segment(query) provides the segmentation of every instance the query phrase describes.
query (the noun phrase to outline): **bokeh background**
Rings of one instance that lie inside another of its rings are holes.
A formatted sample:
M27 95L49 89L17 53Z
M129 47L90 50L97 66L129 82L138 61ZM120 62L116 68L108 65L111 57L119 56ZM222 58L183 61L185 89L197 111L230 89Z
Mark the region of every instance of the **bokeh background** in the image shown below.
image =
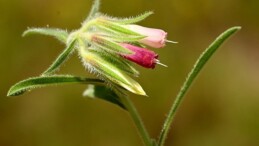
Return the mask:
M160 54L160 61L170 66L166 68L158 66L153 70L148 70L138 67L142 74L138 80L150 97L142 97L131 94L131 98L137 107L151 136L157 138L166 115L183 81L199 55L213 40L219 34L228 28L234 26L242 26L242 30L233 37L213 56L191 88L179 110L166 143L167 146L227 146L231 145L240 146L259 146L259 27L259 0L253 0L130 0L126 1L110 0L102 0L102 12L115 16L132 16L151 9L156 13L139 24L151 27L162 28L168 32L168 39L178 41L179 45L169 44L164 48L155 50ZM90 8L92 0L0 0L0 67L1 71L0 82L0 146L7 146L143 146L142 142L132 121L127 113L114 105L98 100L87 99L82 97L82 92L86 87L82 85L70 85L44 88L35 90L19 97L5 97L10 86L21 80L32 76L36 76L46 69L64 47L62 44L52 38L43 36L21 37L22 32L28 27L56 27L71 30L77 29L86 16ZM89 75L82 66L76 54L62 67L60 72L83 76Z

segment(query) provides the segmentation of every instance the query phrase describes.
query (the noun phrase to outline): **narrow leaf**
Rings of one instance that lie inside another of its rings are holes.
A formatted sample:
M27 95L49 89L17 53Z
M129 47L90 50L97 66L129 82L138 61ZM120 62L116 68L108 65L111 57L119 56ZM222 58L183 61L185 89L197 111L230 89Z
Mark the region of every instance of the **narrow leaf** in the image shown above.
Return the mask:
M57 70L58 70L61 65L67 60L70 54L72 54L73 51L75 47L75 42L76 42L75 40L71 42L68 46L68 47L64 49L64 50L56 59L51 65L42 75L48 75L52 74Z
M122 102L121 102L118 94L110 88L106 87L107 86L93 85L88 85L88 88L84 91L83 95L91 98L98 98L106 101L116 105L122 108L122 109L126 109Z
M124 24L131 24L139 22L145 19L154 13L151 11L147 11L149 12L146 12L138 16L129 18L121 18L123 19L119 18L111 18L110 20L117 23Z
M96 0L94 1L88 16L84 22L83 23L83 24L87 23L88 19L89 20L96 15L96 13L100 12L99 11L100 5L100 0Z
M68 32L60 29L52 28L30 28L24 32L23 35L23 36L27 36L33 34L40 34L45 35L52 36L56 38L60 41L64 43L66 43L68 36Z
M16 96L20 95L29 90L42 87L53 85L59 85L71 83L79 83L94 84L92 83L99 84L104 82L101 80L96 79L86 78L77 77L69 75L52 75L54 76L49 76L33 77L19 82L12 86L8 92L7 96Z
M212 56L219 47L231 36L236 32L242 28L240 27L233 27L231 28L230 28L217 37L215 41L211 43L211 44L200 56L197 60L192 69L189 73L186 79L177 95L173 104L166 119L161 132L160 135L158 142L158 146L163 146L168 133L172 122L179 107L182 101L184 96L187 92L194 80L197 76L201 70L207 62Z

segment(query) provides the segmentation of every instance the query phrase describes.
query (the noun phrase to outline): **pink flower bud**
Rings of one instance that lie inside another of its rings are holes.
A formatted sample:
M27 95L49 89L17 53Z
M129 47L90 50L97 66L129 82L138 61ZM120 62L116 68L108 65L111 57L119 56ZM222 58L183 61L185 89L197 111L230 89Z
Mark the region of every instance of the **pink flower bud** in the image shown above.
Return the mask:
M165 46L165 45L167 34L166 32L160 29L157 29L144 27L137 25L128 25L128 27L129 29L138 33L142 35L147 36L145 38L140 40L139 42L154 48L161 48Z
M153 69L158 61L158 59L157 61L158 56L159 55L154 52L147 49L143 48L128 44L124 43L120 45L134 52L134 54L125 54L127 55L123 54L122 56L127 59L133 62L135 62L135 63L147 68L151 68Z

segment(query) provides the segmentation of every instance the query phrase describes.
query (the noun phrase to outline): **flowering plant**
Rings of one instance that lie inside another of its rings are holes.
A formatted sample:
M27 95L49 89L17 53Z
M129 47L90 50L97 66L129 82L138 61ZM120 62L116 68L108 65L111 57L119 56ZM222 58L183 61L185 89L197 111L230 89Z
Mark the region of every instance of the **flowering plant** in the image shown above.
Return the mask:
M89 15L82 24L81 28L70 33L64 30L49 28L31 28L25 31L23 35L38 34L53 36L66 45L64 51L60 54L49 68L38 77L33 77L19 82L10 88L8 92L8 96L16 96L35 88L56 84L75 83L85 83L89 84L88 88L84 91L84 96L100 98L107 101L115 104L128 111L132 117L146 146L163 146L175 113L179 106L184 96L194 79L205 64L212 55L223 42L241 27L234 27L227 30L221 35L203 52L186 79L168 115L158 140L151 139L144 126L134 106L128 97L127 92L131 92L135 94L147 96L145 92L139 83L132 78L139 76L139 72L134 67L132 63L138 64L143 67L153 69L158 64L165 66L158 59L158 54L146 47L156 48L160 48L164 47L166 42L177 43L172 41L167 40L167 34L164 30L144 27L134 24L152 15L151 11L138 16L129 18L120 18L110 17L99 12L99 0L95 0ZM77 77L70 75L59 75L55 74L60 67L76 49L83 64L88 71L96 75L97 78L89 78Z

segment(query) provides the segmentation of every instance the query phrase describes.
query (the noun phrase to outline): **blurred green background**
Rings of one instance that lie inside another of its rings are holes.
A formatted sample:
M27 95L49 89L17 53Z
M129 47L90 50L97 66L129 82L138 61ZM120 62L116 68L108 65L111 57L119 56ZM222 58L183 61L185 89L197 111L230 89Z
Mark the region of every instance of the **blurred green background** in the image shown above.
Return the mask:
M259 28L259 0L197 0L193 1L183 0L131 0L125 1L103 0L101 11L114 16L132 16L151 9L156 13L139 24L149 27L162 28L168 32L168 39L178 41L179 45L169 44L164 48L155 50L160 54L160 61L170 66L166 68L158 66L153 70L148 70L138 67L142 74L138 80L150 97L131 95L132 100L136 105L150 134L154 138L158 137L162 124L174 98L185 78L198 56L212 41L215 37L228 28L236 25L242 26L242 30L229 40L215 55L206 66L187 95L176 117L165 145L170 146L227 146L231 145L240 146L259 146ZM114 105L98 100L87 99L82 97L82 92L86 87L82 85L70 85L38 89L19 97L6 98L6 94L10 86L21 80L32 76L36 76L46 69L64 47L61 43L51 38L43 36L37 36L22 38L21 34L28 27L57 27L69 30L77 29L86 16L90 8L92 0L0 0L0 66L1 70L0 83L0 146L7 146L143 146L132 121L127 113ZM90 76L83 67L76 54L61 68L61 72L83 76Z

